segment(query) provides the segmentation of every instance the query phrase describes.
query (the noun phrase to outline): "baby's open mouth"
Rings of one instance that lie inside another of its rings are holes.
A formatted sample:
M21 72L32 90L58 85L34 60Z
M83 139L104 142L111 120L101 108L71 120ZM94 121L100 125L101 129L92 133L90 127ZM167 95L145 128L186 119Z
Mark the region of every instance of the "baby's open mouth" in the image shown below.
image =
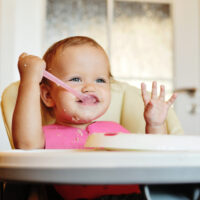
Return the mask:
M99 98L97 96L93 95L85 95L82 99L78 99L77 102L82 104L89 105L95 104L99 102Z

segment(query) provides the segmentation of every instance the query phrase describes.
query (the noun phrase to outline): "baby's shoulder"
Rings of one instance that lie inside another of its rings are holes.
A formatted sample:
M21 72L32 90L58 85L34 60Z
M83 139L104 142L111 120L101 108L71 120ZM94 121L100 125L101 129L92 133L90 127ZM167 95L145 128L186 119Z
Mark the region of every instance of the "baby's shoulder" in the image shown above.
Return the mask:
M53 132L54 131L59 131L57 130L62 131L70 131L75 130L78 128L67 126L55 124L49 124L51 125L46 125L42 127L44 132L49 132L49 131Z
M118 123L113 121L96 121L95 124L101 126L105 125L110 126L122 126Z
M99 131L97 132L121 132L128 133L129 131L123 127L123 126L116 122L112 121L95 121L97 122L93 123L93 127L97 130Z

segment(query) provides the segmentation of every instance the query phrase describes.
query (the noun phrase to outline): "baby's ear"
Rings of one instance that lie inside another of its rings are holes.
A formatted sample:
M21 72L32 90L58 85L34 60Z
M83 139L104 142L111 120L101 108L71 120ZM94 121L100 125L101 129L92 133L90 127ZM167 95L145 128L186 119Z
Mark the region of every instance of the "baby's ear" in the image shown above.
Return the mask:
M48 107L54 107L55 104L53 98L52 99L49 89L50 91L50 86L47 85L43 83L40 85L40 88L41 98L44 104Z

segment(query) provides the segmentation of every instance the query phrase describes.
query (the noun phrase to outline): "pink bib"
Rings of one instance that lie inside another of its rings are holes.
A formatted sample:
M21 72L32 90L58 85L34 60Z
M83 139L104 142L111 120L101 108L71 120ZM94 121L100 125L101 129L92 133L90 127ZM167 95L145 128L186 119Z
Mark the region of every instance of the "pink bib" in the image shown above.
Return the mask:
M119 133L117 132L129 133L129 131L124 128L119 124L115 122L105 121L97 121L87 126L87 128L83 130L78 128L67 126L59 125L53 124L55 125L48 125L43 127L43 129L45 136L45 148L48 149L83 149L88 136L91 134L96 133Z

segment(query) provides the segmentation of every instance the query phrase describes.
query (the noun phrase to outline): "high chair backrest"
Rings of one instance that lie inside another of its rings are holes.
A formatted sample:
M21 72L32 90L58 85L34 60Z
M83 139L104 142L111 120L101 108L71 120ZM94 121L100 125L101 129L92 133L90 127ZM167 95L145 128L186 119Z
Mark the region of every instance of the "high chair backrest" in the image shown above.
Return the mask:
M133 133L145 133L145 123L143 115L144 105L142 100L141 93L140 89L118 81L114 81L111 85L111 91L112 97L111 104L107 112L101 117L97 120L113 121L117 122ZM12 126L12 118L17 96L18 90L19 82L15 82L8 86L4 91L2 96L1 105L2 114L4 122L7 132L10 143L13 149L14 147L12 137L11 124ZM167 118L166 123L169 134L182 134L183 130L179 122L173 109L170 108ZM41 110L43 125L52 124L55 120L49 112L49 110L44 107L41 102Z

